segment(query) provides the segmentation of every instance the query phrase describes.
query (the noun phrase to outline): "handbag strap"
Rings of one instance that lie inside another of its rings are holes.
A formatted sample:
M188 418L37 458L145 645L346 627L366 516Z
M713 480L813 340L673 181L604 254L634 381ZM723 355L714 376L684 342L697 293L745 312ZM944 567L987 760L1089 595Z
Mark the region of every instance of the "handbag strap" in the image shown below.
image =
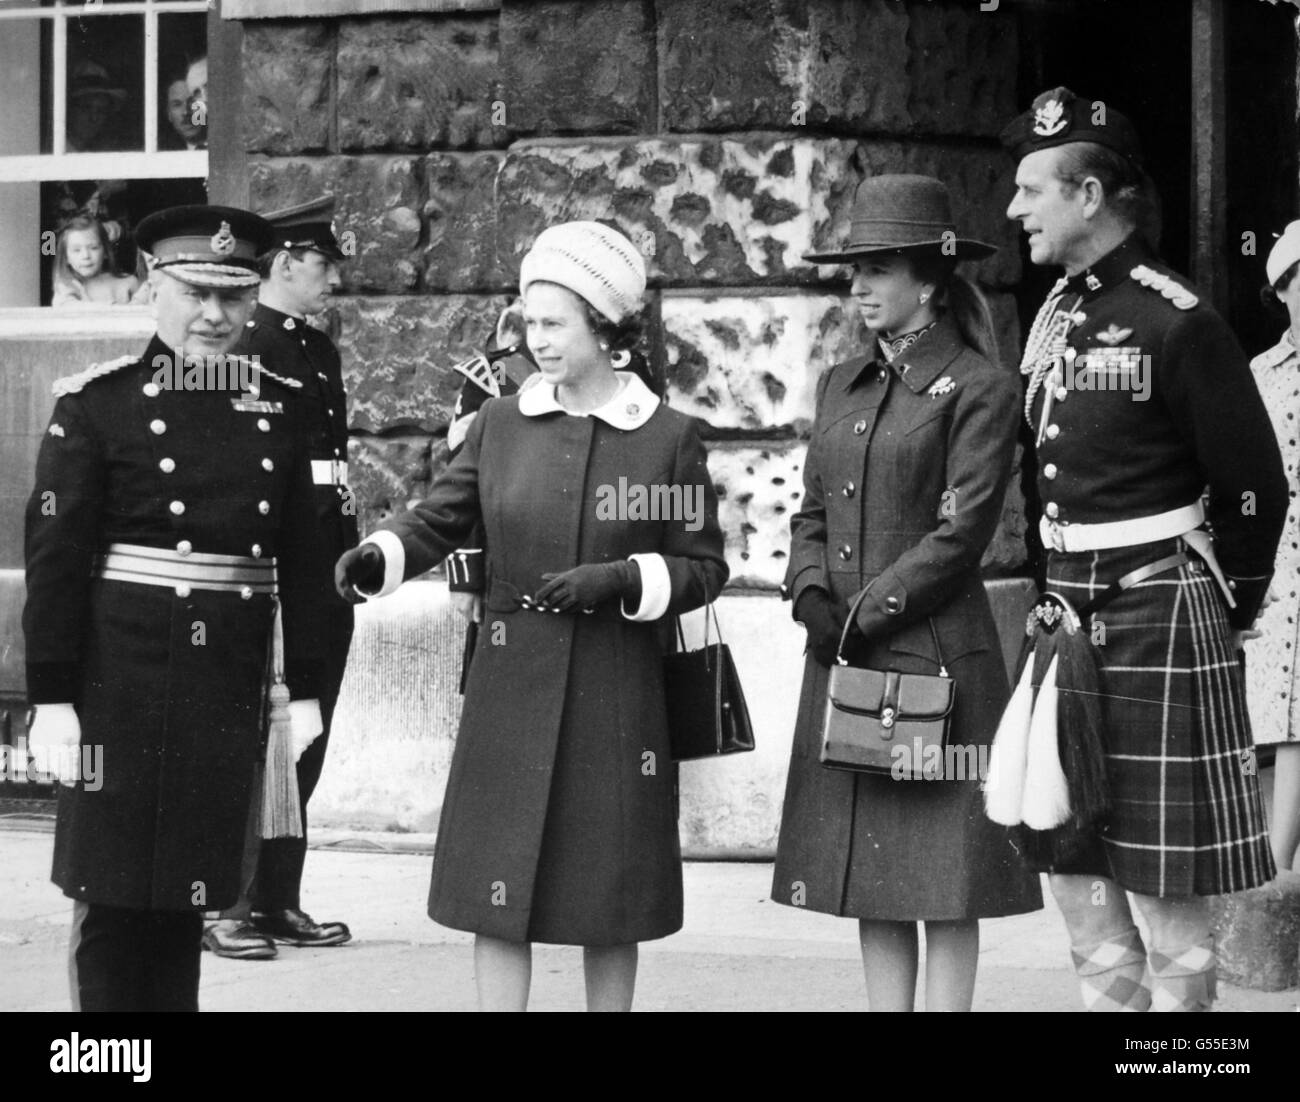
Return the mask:
M836 664L841 665L848 665L843 656L843 651L849 631L856 621L856 616L874 581L873 579L856 598L850 608L849 614L843 627L836 655ZM943 659L937 630L932 617L927 615L927 620L933 640L940 676L947 677L948 673Z

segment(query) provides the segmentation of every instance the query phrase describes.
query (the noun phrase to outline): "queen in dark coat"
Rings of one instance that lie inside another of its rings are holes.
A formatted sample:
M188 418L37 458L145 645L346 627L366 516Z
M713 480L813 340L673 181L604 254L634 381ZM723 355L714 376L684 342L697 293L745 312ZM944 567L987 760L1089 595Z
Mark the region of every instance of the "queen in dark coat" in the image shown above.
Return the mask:
M483 521L487 552L485 618L469 669L463 711L437 837L429 909L434 921L476 933L476 980L482 1009L526 1007L532 941L584 945L590 1009L630 1008L639 941L671 935L683 924L675 765L669 752L662 671L665 630L673 615L697 608L716 597L727 576L713 486L694 419L666 408L639 379L610 362L637 339L646 272L641 257L623 236L597 223L568 223L543 232L520 269L528 342L540 372L517 395L487 400L469 429L463 447L423 502L385 525L339 562L339 588L386 593L444 559Z
M995 364L987 307L973 285L953 274L958 259L988 255L991 247L956 237L944 184L924 176L881 176L863 182L856 197L850 242L842 252L809 256L821 263L850 262L857 267L852 289L873 338L871 350L826 372L819 381L802 506L791 522L792 544L785 591L808 634L808 647L771 897L778 902L858 918L870 1008L912 1010L918 970L917 921L927 925L926 1009L970 1009L978 951L978 918L1034 911L1042 905L1038 882L1024 867L1006 832L983 816L979 771L1009 692L999 641L980 573L980 560L997 524L1012 464L1019 400L1015 377ZM956 685L949 743L962 749L938 781L830 769L819 762L828 676L850 607L867 588L843 656L854 666L934 675L944 664Z

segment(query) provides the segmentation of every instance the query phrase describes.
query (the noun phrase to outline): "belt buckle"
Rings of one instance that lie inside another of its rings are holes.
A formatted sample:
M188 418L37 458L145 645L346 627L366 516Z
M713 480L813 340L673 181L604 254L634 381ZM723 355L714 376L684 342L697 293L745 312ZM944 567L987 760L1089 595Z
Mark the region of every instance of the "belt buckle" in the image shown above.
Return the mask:
M1065 552L1064 532L1061 525L1054 521L1049 520L1047 525L1050 543L1053 549L1059 552Z

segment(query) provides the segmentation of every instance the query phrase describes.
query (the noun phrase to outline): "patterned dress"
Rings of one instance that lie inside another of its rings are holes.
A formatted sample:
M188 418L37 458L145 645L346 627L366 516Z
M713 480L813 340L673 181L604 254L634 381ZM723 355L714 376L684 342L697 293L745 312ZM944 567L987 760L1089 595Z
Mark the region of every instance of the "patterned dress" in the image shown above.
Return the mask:
M1278 599L1263 612L1256 626L1264 634L1246 644L1248 704L1255 744L1263 745L1300 741L1300 718L1297 714L1296 661L1300 615L1300 354L1288 329L1276 345L1253 359L1250 367L1267 410L1282 454L1289 488L1289 505L1283 535L1277 551L1272 589Z

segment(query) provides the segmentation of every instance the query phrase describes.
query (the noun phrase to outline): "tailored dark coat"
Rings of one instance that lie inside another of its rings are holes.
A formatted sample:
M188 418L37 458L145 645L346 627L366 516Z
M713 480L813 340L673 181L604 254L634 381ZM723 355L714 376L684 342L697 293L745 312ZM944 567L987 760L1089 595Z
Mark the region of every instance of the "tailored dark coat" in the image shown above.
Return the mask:
M555 403L553 387L538 380L518 395L486 401L471 426L462 449L422 503L382 527L400 539L405 555L403 578L421 574L458 547L480 518L487 534L487 607L472 660L436 845L428 914L442 924L507 940L592 945L621 944L667 936L682 924L681 863L677 824L676 771L668 745L662 662L670 618L713 600L727 577L713 485L694 420L664 406L637 379L625 374L626 388L603 415L570 416ZM635 613L656 615L645 623L629 620L618 601L605 602L589 614L529 610L521 600L543 586L542 574L639 555L644 595ZM622 478L630 485L684 487L700 504L698 515L637 519L630 510L600 508Z
M27 600L24 611L29 699L33 704L71 702L77 707L84 747L102 747L100 786L60 786L52 879L73 899L119 907L177 911L223 907L235 901L255 766L262 749L262 707L273 616L272 596L175 588L95 577L97 558L115 541L189 553L276 558L284 611L287 681L295 699L318 696L320 620L313 590L320 569L309 468L298 435L288 424L289 389L265 375L257 402L242 402L239 390L159 389L153 382L157 363L170 363L174 354L155 337L144 354L93 378L76 377L57 402L41 446L26 521Z
M934 674L939 665L927 617L933 618L947 670L957 684L949 742L976 748L963 757L977 767L980 749L989 747L1009 691L996 629L978 566L997 523L1012 464L1019 400L1015 379L967 347L947 315L890 365L871 353L835 366L818 381L814 428L805 465L803 504L791 521L792 541L785 591L795 601L809 586L821 587L845 608L870 584L858 621L861 631L845 655L854 666ZM1026 912L1042 906L1038 881L1025 870L1007 832L985 818L976 767L962 780L908 780L829 769L819 763L828 671L807 655L773 881L773 900L829 913L885 920L953 920Z

